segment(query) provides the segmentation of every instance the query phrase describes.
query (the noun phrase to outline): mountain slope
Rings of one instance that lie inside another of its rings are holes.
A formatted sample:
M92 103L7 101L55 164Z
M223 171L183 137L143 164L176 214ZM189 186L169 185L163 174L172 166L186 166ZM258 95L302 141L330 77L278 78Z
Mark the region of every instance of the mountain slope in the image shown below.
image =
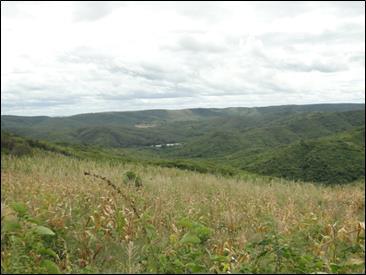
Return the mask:
M1 129L10 131L15 133L33 138L44 139L51 141L92 144L96 143L107 146L137 146L152 145L158 143L184 142L191 138L203 135L209 132L221 130L226 131L236 130L240 131L267 125L286 119L290 119L294 116L302 116L310 112L332 112L364 110L364 104L320 104L318 105L297 105L251 108L199 109L173 110L156 110L125 112L118 112L83 114L67 117L35 117L1 116ZM101 127L105 127L106 131L101 131ZM87 136L80 133L87 131Z
M89 114L85 114L62 118L2 116L1 125L3 131L9 131L26 137L68 144L96 145L124 153L127 149L133 158L163 165L205 172L219 170L231 175L236 170L243 170L262 174L299 180L336 183L352 181L364 175L364 156L362 150L364 146L364 139L358 135L365 124L364 104L328 104L330 105L281 106L254 108L237 108L215 109L159 110ZM171 147L161 146L152 148L152 144L180 143L182 145Z
M288 146L280 147L260 155L250 164L246 165L244 169L257 173L306 181L333 183L339 183L350 182L365 176L365 127L355 129L318 139L297 142Z
M351 111L349 112L311 113L295 114L271 121L266 123L262 126L248 128L240 130L230 127L226 127L222 124L213 131L209 131L193 139L188 140L186 144L180 148L167 150L167 155L172 155L184 157L201 158L205 158L218 157L231 154L235 152L242 155L245 160L244 153L247 154L262 152L275 147L292 143L304 139L309 139L322 137L354 128L363 126L365 122L365 111ZM218 125L215 122L211 125Z

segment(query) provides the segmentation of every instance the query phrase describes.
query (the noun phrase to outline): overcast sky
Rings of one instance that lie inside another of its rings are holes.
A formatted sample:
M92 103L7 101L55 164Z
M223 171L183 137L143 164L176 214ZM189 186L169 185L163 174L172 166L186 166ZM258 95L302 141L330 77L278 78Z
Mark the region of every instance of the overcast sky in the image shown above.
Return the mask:
M90 112L137 110L146 109L177 109L199 107L261 106L291 104L352 102L365 103L365 5L363 1L347 2L180 2L44 2L11 2L1 1L1 114L62 116Z

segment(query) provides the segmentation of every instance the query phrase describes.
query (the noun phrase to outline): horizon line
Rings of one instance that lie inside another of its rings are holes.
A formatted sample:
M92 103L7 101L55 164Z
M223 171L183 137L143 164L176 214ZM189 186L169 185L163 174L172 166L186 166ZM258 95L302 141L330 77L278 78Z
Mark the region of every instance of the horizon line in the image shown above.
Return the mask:
M115 113L124 113L133 112L156 111L181 111L186 110L209 109L219 109L224 110L222 109L239 108L245 108L249 109L258 108L262 108L290 106L299 106L322 105L342 105L346 104L351 105L365 105L365 102L361 103L349 102L341 102L339 103L316 103L294 104L283 104L277 105L255 106L249 107L245 106L241 106L219 107L202 107L186 108L170 109L166 108L166 109L162 108L150 109L141 109L121 111L111 111L91 112L81 113L70 115L59 116L39 115L30 116L24 115L1 114L1 116L5 116L26 117L41 117L60 118L71 117L75 116L92 114Z

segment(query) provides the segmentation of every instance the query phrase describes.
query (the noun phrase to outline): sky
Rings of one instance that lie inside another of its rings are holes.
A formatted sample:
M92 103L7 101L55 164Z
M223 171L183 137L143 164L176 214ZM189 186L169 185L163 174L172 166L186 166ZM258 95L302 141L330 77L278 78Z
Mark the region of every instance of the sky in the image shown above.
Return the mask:
M144 2L89 2L85 1L51 2L13 2L1 1L1 114L33 116L37 115L64 116L81 113L154 109L165 109L243 107L295 104L338 103L344 102L365 103L365 5L364 1L344 2Z

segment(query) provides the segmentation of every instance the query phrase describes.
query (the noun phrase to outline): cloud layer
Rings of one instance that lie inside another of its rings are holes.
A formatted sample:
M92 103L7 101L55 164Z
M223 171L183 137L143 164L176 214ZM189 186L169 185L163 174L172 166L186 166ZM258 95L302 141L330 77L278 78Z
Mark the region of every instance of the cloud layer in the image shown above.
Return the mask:
M158 3L140 2L1 2L1 17L1 114L61 116L89 112L136 110L161 108L174 109L201 107L259 106L287 104L295 104L349 102L365 102L365 5L362 1L348 2L165 2Z

